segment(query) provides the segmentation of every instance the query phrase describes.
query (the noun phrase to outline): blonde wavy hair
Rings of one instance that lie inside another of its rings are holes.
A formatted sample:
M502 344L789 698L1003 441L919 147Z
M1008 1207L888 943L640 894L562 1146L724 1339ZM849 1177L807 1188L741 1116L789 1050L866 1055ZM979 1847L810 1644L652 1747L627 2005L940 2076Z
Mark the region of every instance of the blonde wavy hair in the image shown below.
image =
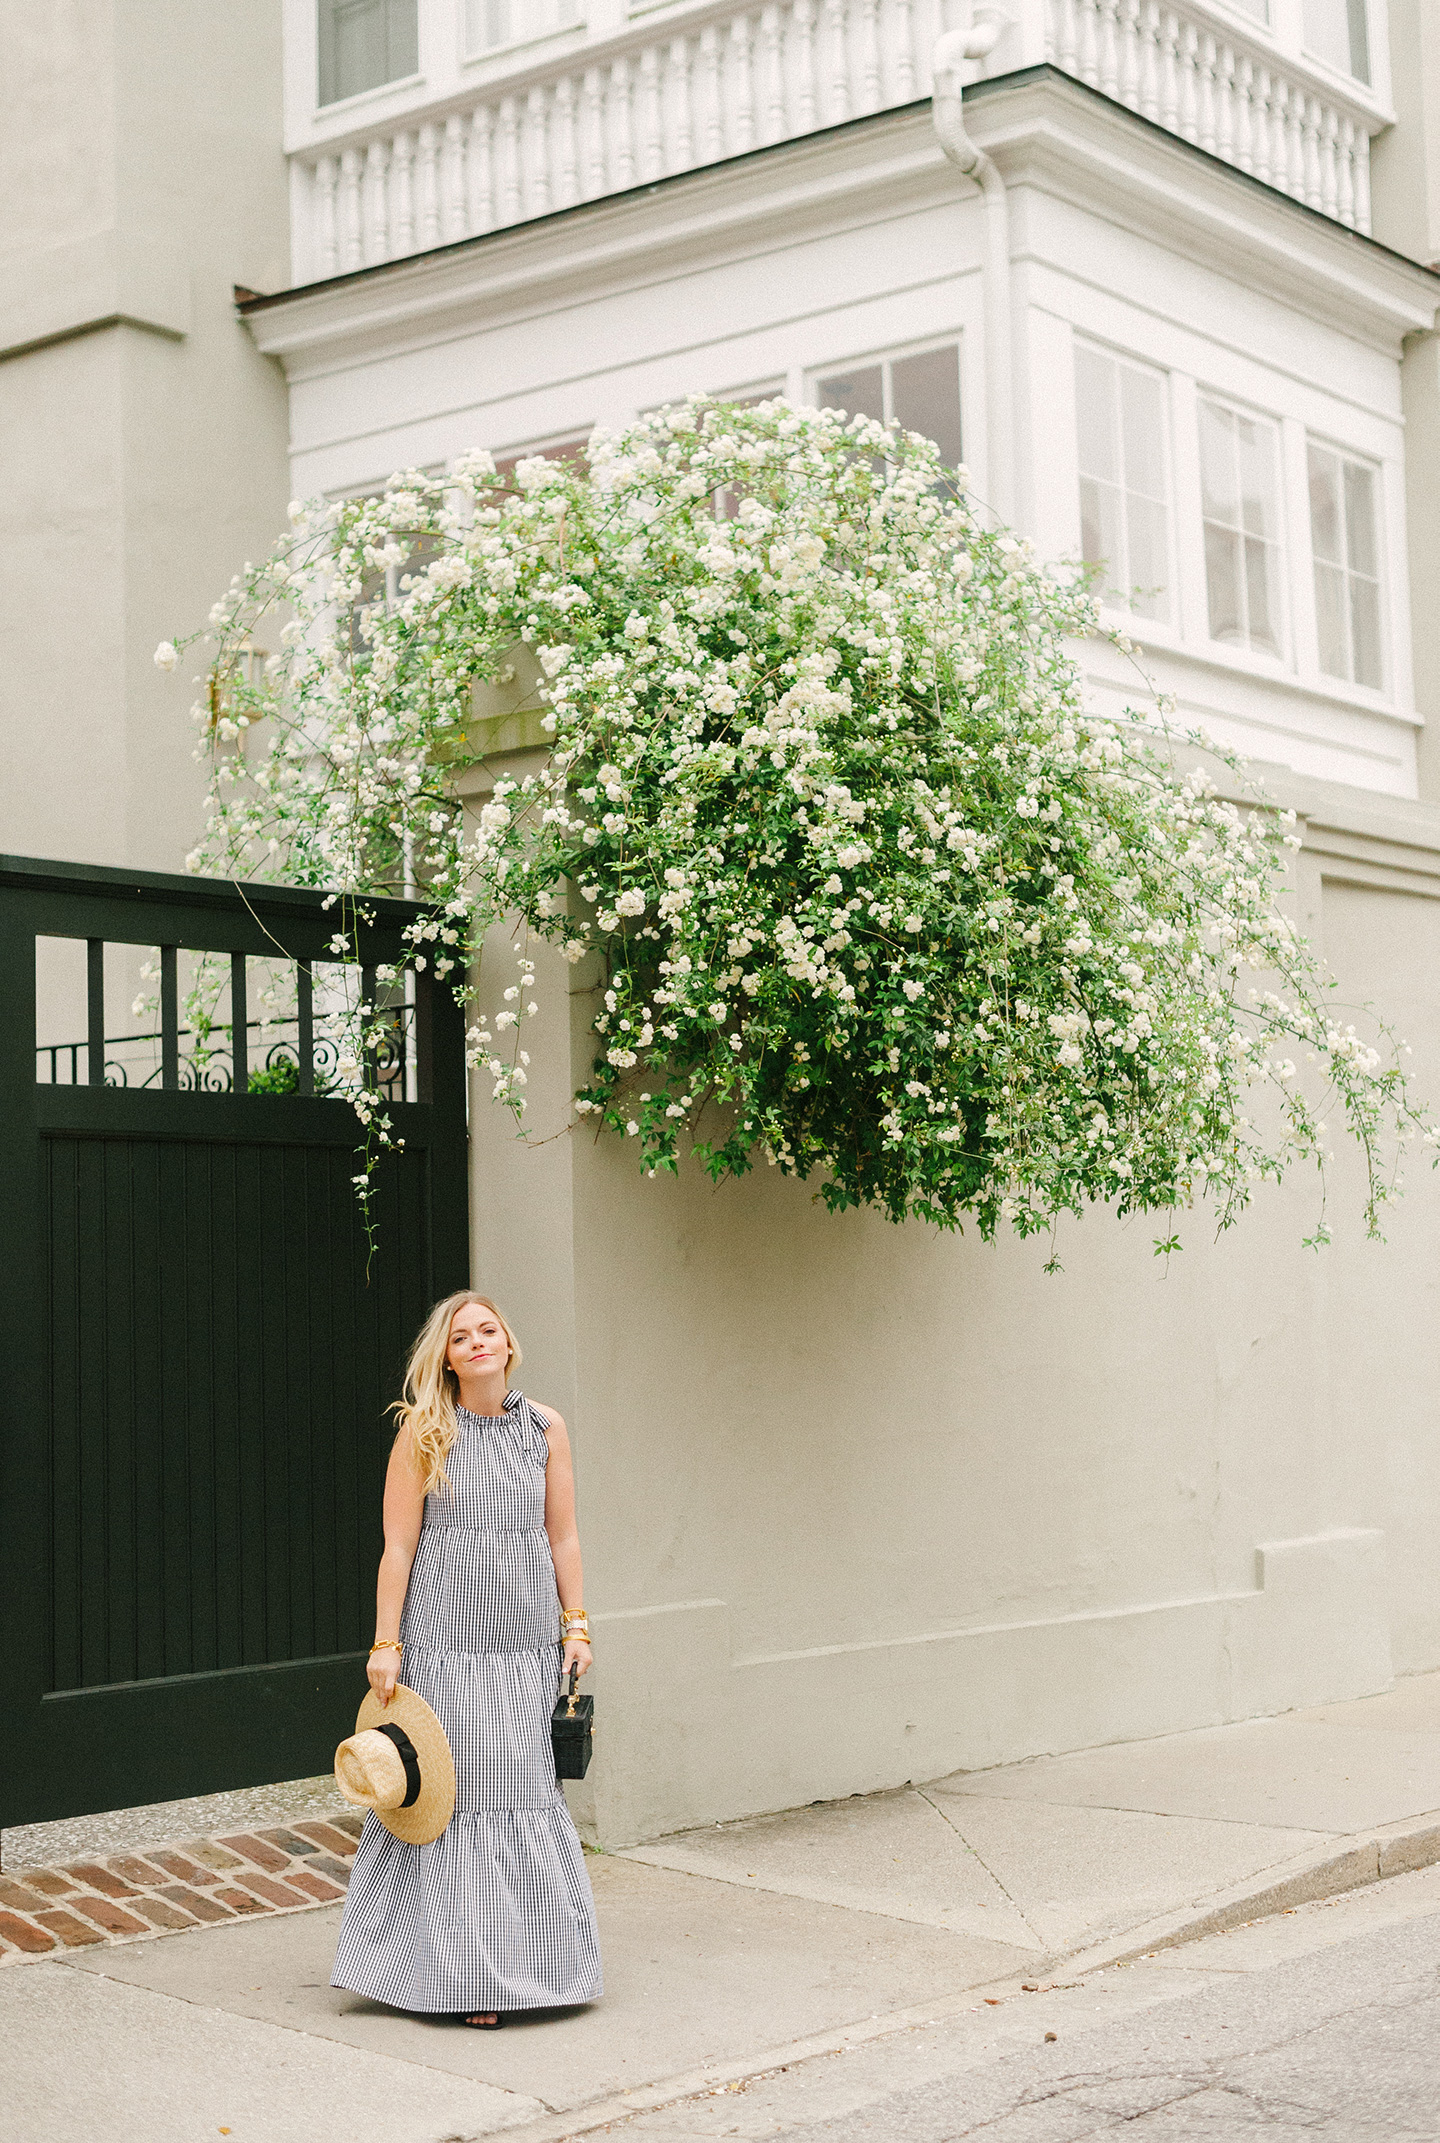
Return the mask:
M505 1332L509 1346L506 1368L507 1390L511 1372L522 1363L521 1347L505 1316L493 1300L472 1290L454 1292L433 1306L412 1347L402 1389L404 1396L391 1407L397 1418L397 1433L428 1494L448 1486L444 1462L457 1432L458 1380L447 1359L451 1324L456 1313L465 1306L482 1306L492 1313Z

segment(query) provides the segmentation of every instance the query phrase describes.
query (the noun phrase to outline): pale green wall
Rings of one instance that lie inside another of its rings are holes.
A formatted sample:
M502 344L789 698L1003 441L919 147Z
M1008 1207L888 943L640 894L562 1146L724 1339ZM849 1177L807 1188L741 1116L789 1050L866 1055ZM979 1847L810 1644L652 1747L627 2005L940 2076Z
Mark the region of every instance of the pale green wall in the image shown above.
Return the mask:
M272 289L288 280L287 191L281 143L279 0L216 9L144 0L59 0L48 8L0 0L0 92L7 118L0 153L6 213L0 240L0 434L7 442L0 512L7 659L0 673L0 846L15 851L178 869L200 830L203 787L188 719L193 662L167 679L152 666L157 640L198 626L238 565L266 549L285 520L287 408L280 368L258 354L234 312L232 285Z
M1440 9L1433 0L1388 0L1396 124L1376 139L1372 161L1374 236L1422 264L1440 266ZM1419 742L1419 786L1422 796L1440 798L1440 666L1437 662L1436 620L1440 618L1440 338L1433 334L1409 338L1402 375L1406 430L1406 482L1417 708L1428 725Z
M1302 1247L1319 1211L1312 1178L1257 1197L1252 1213L1220 1242L1197 1216L1167 1268L1151 1248L1160 1223L1095 1214L1060 1228L1061 1276L1044 1275L1045 1244L959 1238L858 1213L831 1218L804 1187L768 1169L713 1189L695 1169L649 1182L617 1139L563 1131L566 1084L589 1064L593 975L541 959L540 1016L526 1023L534 1149L523 1147L479 1081L473 1101L476 1284L494 1292L520 1325L526 1390L566 1411L574 1429L603 1739L576 1811L607 1842L1063 1748L1173 1730L1359 1693L1440 1661L1440 1303L1440 1182L1419 1157L1384 1246L1362 1240L1355 1163L1342 1152L1332 1191L1336 1244L1320 1255ZM1297 889L1304 922L1334 966L1343 1005L1376 998L1411 1041L1418 1089L1440 1100L1440 811L1424 805L1371 806L1350 789L1293 783L1310 819ZM507 948L486 954L485 996L511 979Z

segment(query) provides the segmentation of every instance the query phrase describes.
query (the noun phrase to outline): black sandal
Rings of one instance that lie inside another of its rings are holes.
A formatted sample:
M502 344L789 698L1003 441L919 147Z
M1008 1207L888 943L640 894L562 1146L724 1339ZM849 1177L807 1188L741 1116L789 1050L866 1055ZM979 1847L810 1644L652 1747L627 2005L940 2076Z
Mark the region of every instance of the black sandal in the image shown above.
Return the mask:
M471 2014L462 2014L456 2019L469 2028L480 2030L493 2030L502 2028L505 2020L502 2013L488 2012L478 2012Z

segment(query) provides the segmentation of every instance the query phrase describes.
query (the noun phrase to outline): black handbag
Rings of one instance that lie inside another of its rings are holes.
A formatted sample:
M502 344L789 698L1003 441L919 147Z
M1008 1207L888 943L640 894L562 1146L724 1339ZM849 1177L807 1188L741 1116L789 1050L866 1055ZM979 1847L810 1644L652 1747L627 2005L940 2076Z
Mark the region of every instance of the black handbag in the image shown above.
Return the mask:
M568 1689L562 1688L552 1715L552 1740L557 1778L584 1778L591 1759L594 1718L594 1697L575 1693L579 1667L571 1665Z

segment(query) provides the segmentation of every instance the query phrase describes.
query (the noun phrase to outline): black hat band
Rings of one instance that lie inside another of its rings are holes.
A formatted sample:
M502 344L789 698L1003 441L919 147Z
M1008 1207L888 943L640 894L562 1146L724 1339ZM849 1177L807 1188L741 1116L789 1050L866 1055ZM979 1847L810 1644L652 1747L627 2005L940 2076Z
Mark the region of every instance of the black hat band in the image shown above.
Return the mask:
M418 1754L413 1744L400 1726L391 1721L378 1725L374 1730L390 1738L401 1757L407 1783L407 1792L400 1806L406 1809L415 1803L421 1790L421 1772Z

